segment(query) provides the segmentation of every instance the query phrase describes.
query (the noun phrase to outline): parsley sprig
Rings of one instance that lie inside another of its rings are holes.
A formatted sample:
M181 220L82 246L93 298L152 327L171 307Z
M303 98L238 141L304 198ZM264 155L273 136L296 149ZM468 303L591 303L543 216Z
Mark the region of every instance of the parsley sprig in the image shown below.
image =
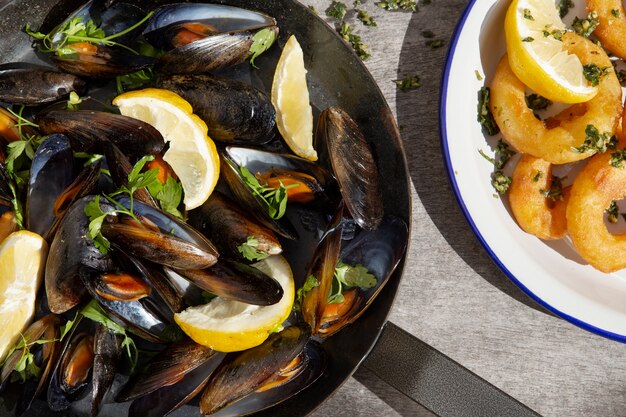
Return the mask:
M256 33L253 38L253 42L249 49L252 54L250 58L250 64L253 68L258 69L254 61L259 56L270 48L274 43L277 37L275 32L269 28L264 28Z
M258 250L259 241L253 236L248 236L246 242L245 242L238 246L238 250L244 258L250 261L259 261L265 259L270 255L262 251Z
M278 188L267 187L267 186L261 184L257 178L244 166L239 166L227 159L227 163L235 170L239 172L240 176L246 185L251 189L252 193L259 197L265 205L271 218L276 220L281 218L285 215L288 199L287 190L299 186L299 184L293 184L286 186L284 186L281 181Z
M32 341L25 339L27 338L20 332L20 341L10 349L3 364L3 366L11 355L16 351L21 350L21 356L14 366L11 376L11 382L18 382L23 383L32 378L35 379L39 378L41 374L41 368L36 363L34 354L30 350L33 346L56 342L58 339L40 339Z
M42 42L43 47L39 51L49 53L55 53L59 56L71 55L77 52L69 46L74 43L85 42L97 45L116 46L123 48L135 54L139 54L135 50L114 40L138 28L152 16L153 12L149 12L146 16L134 25L119 32L107 36L104 31L95 24L93 20L84 21L83 17L76 17L69 20L57 31L46 34L33 31L27 23L23 31L33 38Z
M353 266L346 264L340 260L339 260L335 268L334 277L330 292L329 291L327 302L329 304L339 304L345 301L343 293L346 289L356 287L363 289L368 289L374 287L377 283L376 277L367 270L363 265L359 264Z

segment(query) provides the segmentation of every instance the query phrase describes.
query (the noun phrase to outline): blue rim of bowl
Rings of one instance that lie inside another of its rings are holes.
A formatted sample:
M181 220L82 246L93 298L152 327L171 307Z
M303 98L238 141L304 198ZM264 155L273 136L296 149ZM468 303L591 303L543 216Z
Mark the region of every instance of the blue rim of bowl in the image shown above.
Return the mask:
M455 54L460 35L465 26L466 21L478 0L471 0L463 12L454 30L451 42L446 56L444 70L440 87L440 96L439 117L441 146L448 177L453 189L456 200L462 211L464 216L480 243L497 266L503 271L505 275L527 295L539 304L560 317L581 328L609 339L626 343L626 335L614 333L592 325L555 308L528 289L525 285L520 282L498 257L491 248L476 225L464 202L456 181L449 151L446 118L447 92L452 60Z

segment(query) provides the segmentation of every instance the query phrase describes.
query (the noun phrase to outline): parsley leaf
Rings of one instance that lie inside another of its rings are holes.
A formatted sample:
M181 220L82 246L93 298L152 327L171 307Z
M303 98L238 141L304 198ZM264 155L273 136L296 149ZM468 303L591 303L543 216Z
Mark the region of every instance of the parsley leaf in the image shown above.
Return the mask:
M264 259L268 257L268 254L257 249L259 244L258 240L253 237L255 236L248 236L246 241L237 247L238 251L242 254L242 256L250 261L259 261Z
M386 0L384 1L380 1L376 3L377 6L384 9L389 11L400 10L410 10L416 13L417 9L417 0Z
M537 94L533 93L526 96L525 99L527 106L532 110L544 110L548 108L552 103L550 100Z
M347 7L345 3L338 1L333 0L330 6L325 10L325 14L329 17L332 17L342 21L345 16L347 11Z
M341 26L338 31L344 40L350 43L357 54L363 61L365 61L372 57L368 49L369 49L367 45L363 43L360 36L352 33L353 29L347 22L343 22Z
M182 199L183 191L182 184L178 181L171 177L168 177L165 184L155 196L162 210L173 215L178 218L183 219L184 217L182 213L178 209ZM154 182L160 183L158 179Z
M559 14L561 18L565 17L568 13L570 8L574 8L574 4L572 0L558 0L557 5L558 11L559 9Z
M309 292L314 288L320 285L320 282L312 275L308 275L305 282L301 288L297 290L296 298L296 302L294 304L294 309L299 311L305 296Z
M151 82L154 78L155 74L151 68L146 68L129 74L121 75L116 77L116 85L118 93L121 94L129 90L134 90L143 87Z
M512 179L504 174L502 171L498 170L492 174L492 178L491 183L493 187L500 195L505 195L508 190L512 182Z
M554 202L558 201L563 199L562 190L562 178L553 175L551 183L550 188L545 190L541 189L539 191L544 197L548 198Z
M586 135L584 143L579 147L573 148L573 152L582 153L586 152L601 153L605 152L609 149L615 149L617 146L617 136L612 136L607 132L601 134L594 125L588 124L585 130Z
M596 11L591 11L584 20L577 17L575 17L572 26L573 30L578 34L585 37L589 37L597 27L599 24L598 15Z
M376 27L377 27L377 24L372 16L371 16L364 10L358 10L357 13L357 17L365 26Z
M253 38L253 42L250 48L252 55L250 59L250 65L256 69L258 69L254 62L256 58L266 51L272 46L276 39L276 34L272 29L266 28L259 31L255 34Z
M362 289L366 289L374 287L377 283L376 277L372 274L363 266L359 264L353 266L346 264L340 260L337 263L334 274L332 285L328 295L327 302L329 304L338 304L344 301L343 293L346 288L358 287Z
M106 254L110 248L110 242L102 235L101 231L102 225L107 215L112 213L106 212L108 213L103 212L100 206L100 197L98 194L94 199L86 205L84 211L90 222L88 226L88 238L93 240L95 246L101 253Z
M600 68L595 64L587 64L583 66L583 74L586 79L590 82L592 86L597 86L602 78L608 74L610 70L610 67L606 67Z
M478 93L478 120L481 125L486 133L491 136L496 135L500 130L496 123L492 113L489 107L490 97L490 87L481 87Z
M420 76L416 75L407 74L403 79L399 80L394 80L394 82L400 90L404 92L420 88L422 85L420 81Z

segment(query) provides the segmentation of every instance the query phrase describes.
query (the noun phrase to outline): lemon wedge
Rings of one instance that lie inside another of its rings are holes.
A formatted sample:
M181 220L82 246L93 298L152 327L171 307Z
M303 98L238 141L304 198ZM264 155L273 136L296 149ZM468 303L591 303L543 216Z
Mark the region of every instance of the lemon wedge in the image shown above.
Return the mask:
M230 300L225 300L219 297L213 299L208 304L189 308L174 316L176 322L186 334L196 342L217 351L226 352L240 351L257 346L264 342L272 331L277 331L290 314L293 305L295 292L292 271L287 261L281 255L274 255L252 265L275 279L283 289L283 296L278 303L268 306L257 306Z
M561 20L557 9L553 0L514 0L508 8L505 20L505 32L508 57L511 68L517 77L526 85L539 94L553 101L565 103L578 103L587 101L594 97L598 88L590 86L583 74L583 67L578 57L572 54L568 54L563 48L563 43L558 39L565 29L565 25Z
M197 115L193 114L192 106L185 100L177 94L168 90L149 88L143 90L133 91L121 94L113 100L113 104L119 107L121 114L141 120L155 127L169 144L169 149L164 153L163 158L172 168L182 183L184 194L184 203L187 210L198 207L206 201L212 192L219 177L219 157L214 143L207 134L208 129L205 123Z
M18 231L9 235L0 246L0 306L0 364L9 350L18 340L21 334L30 322L34 314L36 295L43 276L48 248L46 241L40 235L27 231Z
M293 152L300 157L313 161L317 160L317 153L313 147L313 118L312 109L309 102L309 93L306 80L306 70L304 64L303 52L296 38L292 35L285 45L277 65L272 85L271 100L276 110L276 120L278 129L282 137Z

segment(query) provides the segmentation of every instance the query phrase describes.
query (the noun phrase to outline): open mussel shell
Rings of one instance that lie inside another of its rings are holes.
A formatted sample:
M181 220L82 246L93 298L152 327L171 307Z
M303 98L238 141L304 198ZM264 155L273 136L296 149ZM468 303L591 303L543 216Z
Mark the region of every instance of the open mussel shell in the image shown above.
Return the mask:
M214 266L201 270L177 270L177 272L198 287L224 299L237 301L248 304L266 306L278 303L283 295L283 290L278 282L258 269L243 263L225 259L221 259Z
M160 352L144 366L143 370L132 376L116 397L116 401L121 402L129 401L146 395L158 390L163 387L175 384L182 380L184 376L191 372L213 358L216 355L221 356L220 354L207 347L198 344L189 339L185 339L169 346Z
M91 415L94 417L98 415L105 395L111 388L117 372L120 359L122 355L122 337L106 327L106 326L99 324L94 337L94 359L92 383L92 400Z
M148 341L156 343L162 343L167 342L167 338L164 333L168 327L173 323L168 318L169 314L165 309L160 300L150 296L146 296L136 300L126 301L121 301L112 297L107 298L102 296L96 291L94 283L98 280L102 272L94 270L90 268L82 267L78 273L80 279L84 286L107 314L115 321L123 327L140 337Z
M272 333L263 344L246 351L229 354L210 379L200 401L200 412L205 415L210 415L232 404L249 395L273 378L295 358L300 355L311 335L310 329L306 323L288 327L278 333Z
M326 369L327 363L326 354L321 345L313 340L309 340L304 349L301 360L301 368L297 374L290 377L283 383L272 389L261 391L256 391L232 405L212 414L211 417L237 417L250 415L266 409L282 402L294 396L312 384L321 377Z
M119 46L97 45L85 42L78 42L64 44L64 49L72 49L76 53L51 56L53 63L65 72L88 78L109 78L138 71L154 64L156 59L138 54ZM92 21L108 36L122 32L133 26L147 15L144 11L130 3L116 2L108 7L106 2L102 0L96 0L88 2L75 11L52 31L52 47L57 46L63 42L65 37L62 31L72 19L81 18L84 23ZM144 25L114 40L132 49L136 46L132 43L133 39L139 37Z
M53 110L48 112L37 114L36 121L42 133L47 134L60 133L68 136L73 150L77 152L87 152L104 154L109 142L113 143L124 153L130 156L141 157L148 154L155 154L162 151L165 143L160 132L150 125L137 119L115 114L85 110L71 111L63 111Z
M336 322L321 323L320 332L324 337L330 336L357 319L362 315L390 278L406 251L408 238L408 226L402 219L392 216L385 216L377 229L372 231L363 230L351 241L341 249L340 258L343 262L349 265L362 265L372 274L376 277L377 283L374 287L365 290L358 289L358 304L353 307L347 316L339 318Z
M57 72L48 68L24 63L9 63L0 65L0 101L11 104L22 105L41 105L66 98L73 91L82 96L86 87L86 82L74 75Z
M86 333L73 333L66 341L63 347L61 355L53 372L52 377L48 386L47 398L49 408L53 411L62 411L68 409L72 403L85 394L85 389L90 381L90 377L94 359L93 343L94 337Z
M163 417L167 415L192 400L205 386L212 373L222 360L225 354L217 352L214 352L213 356L194 369L184 375L181 380L171 385L159 383L160 388L153 392L137 399L132 402L129 411L129 417Z
M175 287L170 280L159 266L145 261L141 261L134 257L128 257L137 270L158 294L170 310L172 314L181 312L187 307L182 295L180 295Z
M269 255L276 255L282 252L281 244L272 230L256 221L233 201L218 191L214 191L206 202L198 208L189 212L189 223L204 234L217 245L220 252L232 258L241 258L240 246L246 243L250 237L257 241L256 251Z
M74 307L84 300L87 294L85 287L81 282L79 276L79 270L84 266L103 272L114 270L114 263L110 256L102 253L95 247L93 240L88 238L88 229L89 219L85 214L85 207L94 199L93 195L82 198L71 205L63 219L51 244L46 264L45 277L45 283L47 298L50 310L56 314L60 314ZM113 208L102 202L101 207L106 211Z
M336 107L330 107L320 114L316 132L316 147L325 148L340 189L346 207L354 219L362 228L370 230L376 229L382 220L384 213L383 202L378 169L372 150L355 121L344 111Z
M47 137L38 148L33 158L30 171L29 184L26 204L27 224L27 229L44 236L55 221L53 209L56 200L72 182L75 176L74 158L69 140L65 135L54 134Z
M298 233L292 224L285 217L277 220L270 217L266 203L257 196L243 180L238 168L241 164L227 153L221 153L221 173L237 201L259 222L281 236L294 240L298 238Z
M276 21L271 17L261 13L230 6L210 4L172 4L157 9L144 33L144 37L155 46L168 51L160 57L156 67L158 71L171 74L200 73L212 71L241 63L251 55L250 49L255 33L265 27L277 32Z
M228 142L238 142L250 144L262 144L272 139L271 133L275 126L276 112L269 98L265 93L246 83L230 79L203 74L192 75L173 75L160 78L156 81L155 86L176 92L191 104L195 113L207 124L209 136L214 140Z
M320 242L314 251L312 259L307 270L307 276L311 275L315 277L319 283L319 285L311 289L304 297L301 307L302 315L304 319L311 327L313 334L317 334L321 325L321 320L327 305L327 298L333 282L336 264L339 258L343 228L344 223L342 222L343 212L343 206L340 206L328 226Z

